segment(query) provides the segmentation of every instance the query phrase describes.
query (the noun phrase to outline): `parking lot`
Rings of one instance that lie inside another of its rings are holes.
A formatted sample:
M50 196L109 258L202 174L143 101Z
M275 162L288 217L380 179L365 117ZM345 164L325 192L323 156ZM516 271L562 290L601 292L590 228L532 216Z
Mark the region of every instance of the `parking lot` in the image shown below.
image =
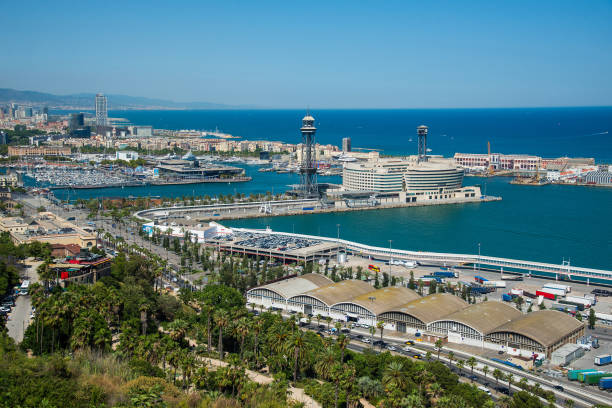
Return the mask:
M292 250L306 248L317 245L320 241L311 240L281 235L258 234L250 233L241 233L234 233L235 240L233 244L253 248L286 250Z

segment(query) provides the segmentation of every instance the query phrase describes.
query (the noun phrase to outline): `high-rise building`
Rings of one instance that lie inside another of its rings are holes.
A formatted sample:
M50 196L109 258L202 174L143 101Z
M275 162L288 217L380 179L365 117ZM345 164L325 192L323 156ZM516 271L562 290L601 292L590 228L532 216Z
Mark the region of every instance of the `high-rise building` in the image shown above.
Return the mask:
M345 153L351 152L351 138L349 137L344 137L342 140L342 152Z
M72 113L71 115L69 124L70 130L75 130L84 127L84 114L82 113Z
M99 126L107 126L108 124L107 101L107 97L102 94L97 94L95 98L96 118L96 124Z

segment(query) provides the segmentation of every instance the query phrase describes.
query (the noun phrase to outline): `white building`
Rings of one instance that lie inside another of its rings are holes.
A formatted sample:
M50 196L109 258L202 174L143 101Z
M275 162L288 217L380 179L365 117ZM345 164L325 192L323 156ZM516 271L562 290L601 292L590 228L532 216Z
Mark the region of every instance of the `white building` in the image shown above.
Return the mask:
M116 160L122 160L127 161L136 160L140 157L139 156L138 152L131 151L127 150L122 150L124 151L117 151L116 154Z

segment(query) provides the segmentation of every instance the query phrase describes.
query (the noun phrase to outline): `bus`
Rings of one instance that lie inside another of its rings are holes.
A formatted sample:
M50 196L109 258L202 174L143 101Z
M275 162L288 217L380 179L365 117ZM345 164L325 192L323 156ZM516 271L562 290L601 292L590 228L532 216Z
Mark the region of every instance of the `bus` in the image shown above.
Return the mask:
M380 267L372 264L371 263L368 267L368 269L374 272L380 272Z
M27 295L29 290L30 281L28 280L24 280L21 285L20 288L19 293L22 295Z

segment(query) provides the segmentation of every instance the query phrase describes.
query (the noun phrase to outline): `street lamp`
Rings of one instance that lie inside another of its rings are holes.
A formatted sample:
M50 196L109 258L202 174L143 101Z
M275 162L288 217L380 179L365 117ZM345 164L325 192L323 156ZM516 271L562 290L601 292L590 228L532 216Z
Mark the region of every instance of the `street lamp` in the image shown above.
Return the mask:
M480 274L480 265L481 249L481 243L478 243L478 270Z
M391 276L392 268L392 252L391 254L392 248L392 239L389 239L389 250L390 248L389 255L389 277Z

